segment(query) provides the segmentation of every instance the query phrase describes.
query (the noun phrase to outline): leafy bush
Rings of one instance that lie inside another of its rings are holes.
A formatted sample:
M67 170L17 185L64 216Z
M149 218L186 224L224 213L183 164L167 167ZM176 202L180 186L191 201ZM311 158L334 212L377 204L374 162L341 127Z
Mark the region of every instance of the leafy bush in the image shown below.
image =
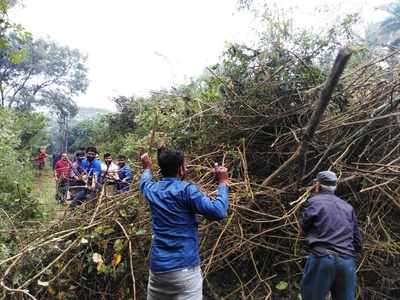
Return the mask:
M31 143L36 141L45 142L45 136L43 129L46 121L42 115L31 113L17 114L13 111L4 109L0 109L0 122L3 126L0 135L0 229L7 229L12 230L21 226L21 221L28 220L37 217L41 215L38 200L31 197L32 187L34 183L34 175L33 164L31 158ZM13 235L0 235L0 241L8 241ZM0 248L0 257L7 252L6 245Z

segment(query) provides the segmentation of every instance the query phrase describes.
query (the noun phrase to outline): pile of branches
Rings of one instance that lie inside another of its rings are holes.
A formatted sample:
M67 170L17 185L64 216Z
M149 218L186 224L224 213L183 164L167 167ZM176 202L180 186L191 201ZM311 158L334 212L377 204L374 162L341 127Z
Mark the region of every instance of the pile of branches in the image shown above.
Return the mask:
M357 294L360 299L396 299L400 297L400 282L396 275L400 262L400 200L400 126L398 66L387 62L399 52L392 52L388 56L357 66L342 76L335 90L330 90L337 63L325 82L310 89L309 82L300 79L282 83L280 74L296 68L289 66L298 65L304 66L304 62L289 59L266 80L257 80L259 73L269 74L267 65L254 63L250 77L233 86L229 84L232 80L215 75L229 95L231 101L225 101L223 109L218 118L224 129L209 136L226 145L235 145L235 141L242 141L242 147L236 142L240 154L231 166L234 175L247 184L232 196L231 214L226 225L211 238L208 232L203 235L205 244L210 241L204 254L204 271L211 290L216 290L220 282L211 278L223 278L234 285L217 294L228 298L285 299L297 299L302 269L307 252L298 227L299 210L309 196L311 183L317 172L330 169L340 176L338 194L355 208L365 243L358 267L359 287ZM322 109L326 109L324 118L318 119ZM342 53L342 58L350 53Z
M222 222L211 222L199 217L200 242L206 299L297 299L303 266L308 252L298 224L299 211L310 194L309 184L318 171L331 169L339 175L339 188L337 193L355 208L364 240L364 249L358 260L359 287L356 295L361 299L398 299L400 295L400 281L398 275L400 264L400 123L399 115L400 94L396 66L386 69L383 63L399 53L393 51L389 56L356 67L342 76L338 86L334 89L343 68L336 73L334 66L331 75L310 87L309 79L299 78L283 83L279 72L288 72L289 65L299 65L308 70L306 63L291 60L273 73L268 72L268 65L251 65L253 73L249 80L234 83L214 72L215 79L219 81L225 96L214 110L209 107L185 120L185 124L207 133L206 123L223 124L219 131L209 131L209 140L202 150L188 159L189 179L211 196L215 195L216 187L211 170L216 160L230 169L231 185L229 216ZM0 262L2 294L18 299L145 299L151 234L149 209L137 191L137 177L129 194L109 197L103 194L73 211L66 210L65 216L51 224L30 230L23 240L18 240L20 252ZM341 53L343 67L351 54L345 51Z
M3 291L3 295L12 295L13 299L126 299L135 294L135 299L143 299L148 272L146 262L151 241L151 237L149 225L150 218L140 199L136 189L122 195L107 196L104 188L99 198L86 202L81 206L75 209L65 208L53 222L33 228L27 229L21 235L14 235L16 243L20 244L20 251L14 255L2 261L0 266L2 275L1 284Z

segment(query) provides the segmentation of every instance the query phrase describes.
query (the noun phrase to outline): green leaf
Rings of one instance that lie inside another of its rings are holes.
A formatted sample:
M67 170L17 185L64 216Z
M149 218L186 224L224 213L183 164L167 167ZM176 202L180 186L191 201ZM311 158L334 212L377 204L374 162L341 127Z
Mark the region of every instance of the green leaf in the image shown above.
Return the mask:
M12 63L17 65L22 63L22 62L25 58L27 53L27 49L21 49L21 50L9 53L8 56L11 62Z
M113 248L116 252L121 252L123 250L124 246L124 244L122 240L121 239L117 239L114 243Z
M275 287L279 290L286 290L288 287L288 283L283 281L280 281Z
M99 234L106 235L108 235L114 232L114 229L112 227L108 226L98 226L97 228L96 226L95 232Z
M104 235L108 235L114 232L114 229L110 227L111 228L106 229L103 233Z
M97 268L99 274L106 274L107 272L107 266L103 263L101 264L99 264Z
M6 13L9 6L8 3L8 1L4 0L0 0L0 10L2 13Z
M140 229L136 231L136 236L140 236L145 234L145 230L144 229Z
M8 41L3 38L1 38L0 41L0 49L4 49L9 47L9 45Z

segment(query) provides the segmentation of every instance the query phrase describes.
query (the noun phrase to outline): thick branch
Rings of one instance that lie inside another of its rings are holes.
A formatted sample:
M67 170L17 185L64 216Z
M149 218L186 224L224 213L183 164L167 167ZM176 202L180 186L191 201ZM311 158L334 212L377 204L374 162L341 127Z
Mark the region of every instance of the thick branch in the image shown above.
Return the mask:
M294 154L283 164L267 178L263 181L262 185L267 185L271 183L271 181L289 167L292 163L298 159L299 161L300 178L304 177L303 176L305 164L305 154L317 128L328 105L333 91L336 86L343 71L352 54L350 49L344 48L339 51L329 76L325 82L321 91L318 105L311 118L306 129L302 142Z

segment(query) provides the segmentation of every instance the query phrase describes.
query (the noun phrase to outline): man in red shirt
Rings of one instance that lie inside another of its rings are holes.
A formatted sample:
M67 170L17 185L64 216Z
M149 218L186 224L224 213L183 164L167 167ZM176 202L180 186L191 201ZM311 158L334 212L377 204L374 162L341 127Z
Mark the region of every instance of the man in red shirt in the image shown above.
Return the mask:
M36 159L39 171L43 169L45 165L45 161L47 157L47 155L44 147L40 147L39 154L38 152L38 157Z
M54 172L55 179L57 184L56 199L59 203L63 203L65 202L68 190L69 176L71 169L71 164L68 158L68 154L66 153L62 153L61 158L56 164L55 167L55 174Z

